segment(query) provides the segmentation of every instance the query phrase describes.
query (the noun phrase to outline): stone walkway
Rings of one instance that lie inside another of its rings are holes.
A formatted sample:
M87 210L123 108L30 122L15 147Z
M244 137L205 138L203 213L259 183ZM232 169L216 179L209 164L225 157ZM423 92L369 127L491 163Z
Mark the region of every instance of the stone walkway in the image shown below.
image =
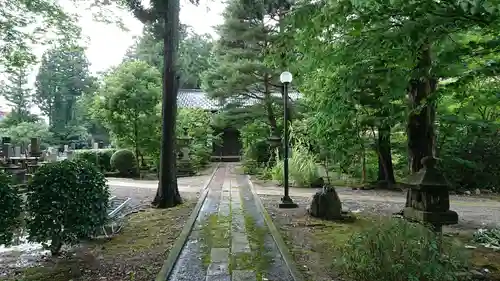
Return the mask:
M259 211L246 178L232 172L234 165L225 163L216 173L214 178L209 187L209 192L198 216L197 220L168 280L173 281L260 281L264 280L275 281L293 281L290 271L286 265L269 231L262 215Z

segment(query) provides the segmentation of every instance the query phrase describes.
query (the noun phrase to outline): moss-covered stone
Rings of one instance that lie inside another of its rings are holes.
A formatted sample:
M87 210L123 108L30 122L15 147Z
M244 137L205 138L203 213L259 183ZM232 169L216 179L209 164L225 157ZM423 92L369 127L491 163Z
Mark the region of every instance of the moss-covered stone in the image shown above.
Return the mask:
M202 233L202 252L203 254L202 259L205 266L209 265L211 261L210 257L210 253L212 248L229 248L231 239L231 214L228 216L221 216L217 214L211 214L203 224Z

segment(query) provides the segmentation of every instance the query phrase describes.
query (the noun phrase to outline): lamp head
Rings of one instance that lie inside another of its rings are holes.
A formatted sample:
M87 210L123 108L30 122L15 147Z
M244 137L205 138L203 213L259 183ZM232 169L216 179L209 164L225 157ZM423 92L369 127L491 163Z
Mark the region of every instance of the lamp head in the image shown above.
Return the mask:
M291 73L287 71L283 72L282 72L280 76L280 82L283 83L290 83L292 82L292 78L293 78Z

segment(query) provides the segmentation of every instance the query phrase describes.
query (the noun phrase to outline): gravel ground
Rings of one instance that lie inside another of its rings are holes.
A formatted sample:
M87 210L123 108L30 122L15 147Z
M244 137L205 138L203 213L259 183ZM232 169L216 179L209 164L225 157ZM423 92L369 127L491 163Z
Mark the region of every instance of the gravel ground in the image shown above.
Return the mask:
M378 190L353 190L350 188L336 188L345 210L369 212L376 214L390 214L400 211L404 206L406 199L406 193L402 192ZM459 224L450 228L471 229L475 229L483 227L495 227L500 226L500 202L490 198L455 195L450 196L451 204L451 209L457 212L459 216ZM276 186L271 183L267 182L254 181L254 186L259 194L265 196L275 196L279 201L279 196L283 193L282 188ZM306 206L310 197L317 191L313 189L291 188L289 193L294 196Z

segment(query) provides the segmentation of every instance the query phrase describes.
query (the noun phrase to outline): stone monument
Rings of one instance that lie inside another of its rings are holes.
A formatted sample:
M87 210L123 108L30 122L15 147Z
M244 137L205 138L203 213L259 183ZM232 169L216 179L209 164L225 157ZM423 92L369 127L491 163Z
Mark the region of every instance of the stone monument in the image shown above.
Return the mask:
M39 139L37 138L31 138L30 143L30 156L33 157L39 157L41 156L40 143Z
M409 188L406 205L403 211L403 216L409 220L416 221L428 224L432 226L434 231L441 232L443 225L458 224L458 214L450 209L449 191L449 187L442 173L435 167L437 159L430 157L426 157L422 159L423 168L420 171L409 176L406 184Z

